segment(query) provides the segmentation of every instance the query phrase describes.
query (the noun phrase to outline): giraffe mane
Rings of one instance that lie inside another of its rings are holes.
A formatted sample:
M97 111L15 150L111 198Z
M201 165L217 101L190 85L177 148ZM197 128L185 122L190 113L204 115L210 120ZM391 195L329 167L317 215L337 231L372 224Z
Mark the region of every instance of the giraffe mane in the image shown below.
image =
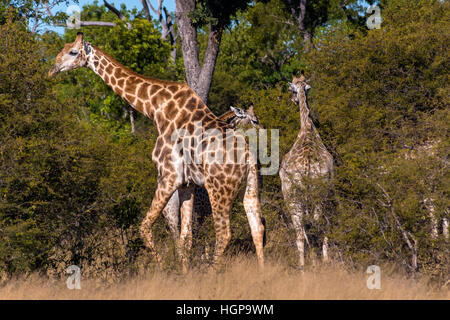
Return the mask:
M162 84L168 84L175 83L172 81L163 80L151 77L145 76L134 71L130 68L124 65L118 61L113 57L100 48L96 46L91 47L97 51L98 51L108 59L110 63L111 63L117 67L118 67L125 70L130 73L130 75L145 79L147 79L153 82L158 82Z
M235 117L235 115L234 111L230 110L218 117L221 120L226 122L234 117Z

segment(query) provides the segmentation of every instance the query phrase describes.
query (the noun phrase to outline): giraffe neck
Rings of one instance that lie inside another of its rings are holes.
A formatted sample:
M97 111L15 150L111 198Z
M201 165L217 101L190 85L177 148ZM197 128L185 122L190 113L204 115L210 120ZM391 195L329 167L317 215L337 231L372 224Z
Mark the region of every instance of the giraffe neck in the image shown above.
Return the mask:
M315 129L315 127L313 123L311 118L309 117L310 111L307 102L306 94L302 89L298 94L299 107L300 115L300 121L301 125L300 134L303 133L308 132Z
M87 62L86 66L92 70L101 77L104 82L117 94L127 101L131 107L148 117L154 121L154 117L155 113L159 107L150 97L160 89L163 81L145 77L145 78L124 66L97 47L87 44L85 47L87 58Z

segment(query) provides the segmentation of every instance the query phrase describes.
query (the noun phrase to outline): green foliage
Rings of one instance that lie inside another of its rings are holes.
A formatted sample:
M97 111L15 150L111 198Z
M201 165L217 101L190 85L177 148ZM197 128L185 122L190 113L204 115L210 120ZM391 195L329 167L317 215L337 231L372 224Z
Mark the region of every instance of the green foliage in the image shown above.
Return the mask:
M193 23L200 27L207 24L218 25L224 26L229 24L233 15L240 10L244 10L248 5L252 1L246 0L231 0L226 2L218 0L197 0L195 10L188 15L192 19Z
M428 197L434 199L437 218L440 222L449 206L448 197L449 186L448 167L448 103L449 91L448 80L449 44L448 34L441 31L448 28L448 2L426 1L412 3L408 1L393 1L387 3L383 11L383 27L366 33L356 32L351 40L338 26L322 39L320 48L310 56L309 66L314 82L310 97L311 103L319 112L322 133L339 162L337 170L337 200L339 204L336 214L335 232L340 243L349 248L346 254L359 257L364 261L377 261L382 257L410 265L411 250L406 246L399 230L393 220L395 215L399 217L401 225L411 234L411 238L420 239L419 257L430 254L429 246L435 247L437 251L445 250L446 244L442 237L435 241L431 239L430 217L422 202ZM435 268L447 269L448 260L441 258L434 260Z
M74 263L85 269L88 274L96 275L100 266L115 263L114 272L129 272L134 258L142 244L138 236L137 222L150 202L156 180L156 173L149 156L155 139L140 139L131 135L113 136L104 127L95 125L78 116L80 100L64 92L57 95L53 94L54 83L45 76L49 67L39 41L18 22L8 21L0 27L0 46L5 49L0 58L0 136L0 158L0 272L10 274L39 270L46 273L64 272L64 268Z

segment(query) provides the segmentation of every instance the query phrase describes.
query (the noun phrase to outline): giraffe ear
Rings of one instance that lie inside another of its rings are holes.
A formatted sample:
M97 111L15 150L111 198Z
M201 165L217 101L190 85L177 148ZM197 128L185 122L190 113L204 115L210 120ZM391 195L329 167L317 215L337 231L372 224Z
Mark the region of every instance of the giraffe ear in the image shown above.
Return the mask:
M244 117L244 113L242 109L233 107L234 106L230 106L230 109L234 112L236 116L242 118L240 117Z
M305 75L305 74L304 70L301 70L301 75L299 79L301 80L299 81L303 81L302 82L306 80Z

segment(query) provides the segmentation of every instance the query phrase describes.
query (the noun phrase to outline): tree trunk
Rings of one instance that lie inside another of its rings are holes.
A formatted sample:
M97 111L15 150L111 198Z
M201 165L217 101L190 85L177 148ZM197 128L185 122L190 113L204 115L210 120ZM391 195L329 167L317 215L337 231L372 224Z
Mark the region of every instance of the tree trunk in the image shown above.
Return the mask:
M129 110L130 123L131 127L131 131L134 135L135 133L135 123L134 110L133 108L129 106L128 108Z
M294 0L287 0L287 4L289 7L291 11L291 13L295 21L297 22L299 30L302 32L304 39L305 47L305 51L309 51L313 46L312 39L312 34L306 29L304 21L305 21L306 13L306 6L307 0L300 0L297 8L293 1Z
M203 65L200 67L199 58L199 53L197 37L197 31L191 20L188 16L189 13L195 10L195 0L176 0L176 19L179 33L181 37L181 44L183 55L187 81L188 85L198 94L207 105L209 92L215 67L216 60L219 52L221 38L223 30L223 26L220 22L216 25L210 25L210 29L207 48L204 57Z

